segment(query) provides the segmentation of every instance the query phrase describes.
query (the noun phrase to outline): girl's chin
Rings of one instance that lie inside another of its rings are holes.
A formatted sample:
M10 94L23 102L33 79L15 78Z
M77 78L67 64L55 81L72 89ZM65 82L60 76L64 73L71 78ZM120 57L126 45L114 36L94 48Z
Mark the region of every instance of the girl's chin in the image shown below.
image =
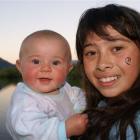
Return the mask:
M99 90L100 93L105 97L115 97L120 95L121 94L118 90L118 93L117 90L113 89L105 89L107 90L102 91L104 90Z

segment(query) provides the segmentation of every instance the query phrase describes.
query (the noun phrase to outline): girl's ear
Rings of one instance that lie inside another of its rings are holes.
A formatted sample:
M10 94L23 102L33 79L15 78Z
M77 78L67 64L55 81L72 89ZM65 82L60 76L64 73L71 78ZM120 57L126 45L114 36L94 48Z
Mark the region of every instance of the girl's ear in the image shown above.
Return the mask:
M16 60L16 67L21 74L21 67L20 60Z

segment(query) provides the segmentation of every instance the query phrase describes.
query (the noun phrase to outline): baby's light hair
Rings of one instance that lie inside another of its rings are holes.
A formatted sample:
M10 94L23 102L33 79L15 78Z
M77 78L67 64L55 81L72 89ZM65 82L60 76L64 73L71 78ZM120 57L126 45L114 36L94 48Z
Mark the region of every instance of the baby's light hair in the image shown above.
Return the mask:
M48 39L50 38L59 39L63 41L65 45L66 48L67 46L67 50L68 54L67 52L68 56L68 60L69 60L71 64L72 59L70 47L68 41L60 34L52 30L41 30L34 32L27 36L23 41L20 48L19 57L20 59L22 56L23 50L25 47L26 46L27 46L29 42L33 39L45 38Z

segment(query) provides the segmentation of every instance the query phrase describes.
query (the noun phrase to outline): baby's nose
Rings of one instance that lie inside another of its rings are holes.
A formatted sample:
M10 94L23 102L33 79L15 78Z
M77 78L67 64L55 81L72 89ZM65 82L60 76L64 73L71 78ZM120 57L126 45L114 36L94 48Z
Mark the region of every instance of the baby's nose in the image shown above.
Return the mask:
M44 63L43 65L42 63L41 70L42 71L50 72L51 71L51 67L50 64L48 64Z

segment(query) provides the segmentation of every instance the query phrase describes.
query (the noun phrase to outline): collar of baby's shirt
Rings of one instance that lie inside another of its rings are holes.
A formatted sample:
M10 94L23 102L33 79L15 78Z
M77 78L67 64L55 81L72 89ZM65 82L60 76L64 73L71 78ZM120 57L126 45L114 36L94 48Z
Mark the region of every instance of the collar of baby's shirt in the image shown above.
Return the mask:
M21 90L26 93L31 94L38 96L43 96L45 99L45 97L48 98L46 97L55 98L53 99L58 98L63 98L63 96L65 92L62 88L63 87L59 88L58 89L58 90L51 92L47 93L43 93L35 91L28 86L25 82L19 82L17 85L17 87Z
M21 89L23 91L27 93L37 93L37 92L31 89L27 84L23 82L19 82L17 85L17 87Z

